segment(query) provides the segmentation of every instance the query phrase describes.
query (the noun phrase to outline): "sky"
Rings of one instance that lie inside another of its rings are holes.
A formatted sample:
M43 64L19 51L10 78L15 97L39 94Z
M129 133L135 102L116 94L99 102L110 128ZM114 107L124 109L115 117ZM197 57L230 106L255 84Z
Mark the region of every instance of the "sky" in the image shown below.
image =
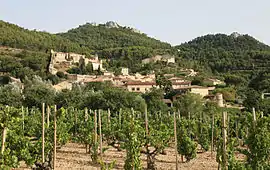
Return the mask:
M0 0L0 19L8 22L13 23L28 29L35 29L52 33L63 32L88 22L104 23L108 21L114 21L123 26L128 26L136 28L150 36L173 45L180 44L191 40L199 36L208 34L221 33L230 34L233 32L238 32L242 34L248 34L269 45L270 45L270 38L269 34L270 28L270 0L175 0Z

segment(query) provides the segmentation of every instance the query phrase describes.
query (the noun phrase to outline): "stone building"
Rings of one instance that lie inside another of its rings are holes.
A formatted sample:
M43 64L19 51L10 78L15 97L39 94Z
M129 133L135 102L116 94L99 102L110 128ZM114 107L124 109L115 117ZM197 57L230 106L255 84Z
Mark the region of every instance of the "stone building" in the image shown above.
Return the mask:
M151 90L152 88L157 87L156 84L156 82L146 82L134 81L130 81L126 83L125 86L128 91L133 92L144 93Z
M151 62L155 63L155 62L159 61L163 61L169 63L175 63L175 56L173 56L166 54L168 55L157 55L150 58L147 58L142 60L142 64L147 64Z
M97 70L99 69L102 71L104 71L103 67L102 60L99 60L98 56L96 55L92 58L86 58L85 55L78 54L74 53L70 53L56 52L52 50L51 51L51 59L49 67L49 72L53 74L56 74L59 68L63 67L67 69L71 66L76 64L77 63L82 64L80 63L84 63L86 65L90 63L92 64L92 66L93 70Z
M127 76L129 75L129 69L127 68L121 68L121 71L122 75Z
M210 79L207 79L203 80L203 83L209 85L215 85L213 86L218 85L225 85L225 82L217 79L208 78Z
M183 87L187 87L191 86L191 82L189 81L185 81L181 82L172 82L172 88L174 89L178 89Z

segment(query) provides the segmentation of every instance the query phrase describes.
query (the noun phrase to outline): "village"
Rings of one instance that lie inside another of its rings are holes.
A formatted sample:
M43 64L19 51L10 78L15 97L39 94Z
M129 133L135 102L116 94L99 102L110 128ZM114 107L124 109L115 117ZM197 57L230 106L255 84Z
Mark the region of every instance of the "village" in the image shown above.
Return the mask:
M131 92L141 93L145 93L149 91L153 88L160 88L156 82L156 77L155 73L144 75L138 73L134 74L129 74L129 68L121 68L121 75L116 75L112 72L110 72L103 68L103 61L99 59L97 55L93 56L92 58L88 58L84 55L72 53L54 52L56 51L51 50L51 58L49 68L49 72L54 75L60 71L65 73L67 79L53 86L58 92L64 89L72 89L73 84L79 84L81 85L92 82L109 82L115 87L121 88ZM220 107L224 107L222 94L213 95L212 93L215 88L215 85L224 84L224 82L217 79L207 79L203 81L209 85L206 87L204 86L192 85L190 80L187 80L186 77L193 76L197 74L194 70L190 69L190 73L186 76L178 77L173 74L165 74L164 76L170 81L172 89L175 91L175 95L169 99L162 100L170 107L172 107L174 101L180 96L188 92L201 95L203 98L216 101ZM90 75L70 74L66 72L67 69L79 64L92 64L93 70L102 70L102 75ZM163 61L169 63L175 63L175 57L168 55L158 55L142 60L142 64L146 64L152 62Z

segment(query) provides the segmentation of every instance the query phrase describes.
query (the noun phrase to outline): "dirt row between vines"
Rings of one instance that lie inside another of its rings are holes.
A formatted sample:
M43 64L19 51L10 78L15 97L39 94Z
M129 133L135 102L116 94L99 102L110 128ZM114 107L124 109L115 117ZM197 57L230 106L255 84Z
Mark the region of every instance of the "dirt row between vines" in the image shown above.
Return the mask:
M84 145L75 143L68 143L60 149L57 153L57 159L56 170L98 170L101 168L97 165L95 165L91 162L91 158L89 154L86 154L85 147ZM209 151L204 153L198 153L196 158L186 163L182 163L179 156L179 169L184 170L213 170L218 168L218 165L215 160L215 154L211 158L211 154ZM115 161L114 169L123 169L126 154L124 150L122 151L118 151L114 148L110 147L105 152L103 156L104 161L109 163ZM158 155L156 162L157 168L160 170L175 170L175 154L173 148L166 148L166 155ZM143 166L146 170L146 157L143 153L141 158ZM30 168L19 168L17 170L27 170Z
M71 169L90 170L101 169L97 166L92 164L91 161L90 155L85 153L85 149L84 145L73 143L68 143L58 151L57 158L57 163L56 165L58 170ZM217 169L217 164L215 160L215 154L212 159L210 151L205 153L198 153L197 158L187 163L181 163L181 158L179 158L179 169L182 169L186 170L190 169L195 170L206 170ZM110 146L105 152L103 157L105 162L111 162L116 161L115 165L115 169L123 169L126 154L125 151L118 151ZM166 170L175 169L175 154L173 148L166 149L167 155L158 155L156 163L159 170ZM146 168L146 156L142 154L142 162L144 167Z

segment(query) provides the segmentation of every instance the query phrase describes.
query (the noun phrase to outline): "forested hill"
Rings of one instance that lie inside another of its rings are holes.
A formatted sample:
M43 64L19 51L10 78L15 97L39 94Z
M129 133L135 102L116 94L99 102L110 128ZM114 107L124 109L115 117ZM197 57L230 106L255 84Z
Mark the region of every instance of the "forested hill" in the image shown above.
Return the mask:
M81 53L88 52L90 52L90 49L85 47L81 47L78 43L75 43L65 38L52 34L45 32L36 31L34 30L32 31L7 22L0 20L0 46L6 46L15 48L31 50L36 51L46 51L49 49L54 49L54 50L67 52L69 51Z
M254 69L258 70L265 69L269 68L270 64L270 47L260 42L254 38L248 35L241 35L237 33L229 35L222 34L208 35L197 38L189 42L180 45L175 47L180 51L180 55L186 59L196 61L202 65L209 68L214 72L219 72L237 71L242 70L240 71L254 70Z
M109 27L104 24L100 24L95 26L88 23L77 28L72 29L65 33L53 34L48 33L34 30L29 30L13 24L0 20L0 45L23 49L38 51L44 51L49 49L53 49L57 51L70 52L85 53L89 53L94 51L115 48L140 47L145 47L153 49L171 49L171 45L160 41L150 37L131 28L119 26L115 27Z
M270 50L270 47L260 42L254 38L246 34L247 35L242 35L238 33L235 32L230 35L222 34L210 34L196 38L193 40L176 47L183 47L192 48L196 50L214 48L219 48L223 49L227 51L236 51L257 50Z
M77 28L69 30L68 32L64 33L56 34L62 37L66 38L72 41L88 47L92 49L99 50L110 48L125 47L138 46L149 47L157 49L171 48L171 45L149 37L145 34L134 31L134 29L117 25L116 27L109 27L104 24L94 25L89 23L85 23L87 24L82 25Z

